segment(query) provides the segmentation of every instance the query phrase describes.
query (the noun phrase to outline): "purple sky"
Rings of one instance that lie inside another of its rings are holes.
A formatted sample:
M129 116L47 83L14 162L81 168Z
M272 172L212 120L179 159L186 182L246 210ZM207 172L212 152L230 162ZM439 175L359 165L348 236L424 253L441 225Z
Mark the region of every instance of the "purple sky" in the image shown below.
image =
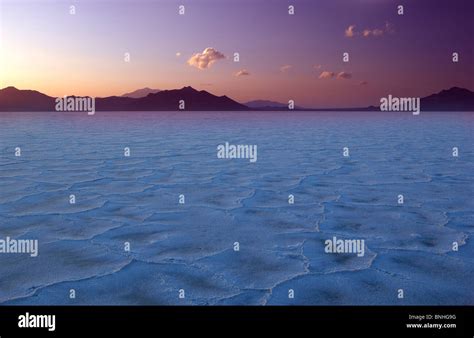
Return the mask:
M345 107L377 104L381 96L424 96L456 85L474 90L474 0L333 0L281 1L277 0L109 1L44 1L2 0L1 4L0 87L12 85L22 89L35 89L52 96L75 94L99 96L118 95L146 86L161 89L179 88L188 85L219 95L226 95L241 102L257 99L266 99L285 102L292 98L298 105L312 107ZM452 63L452 52L460 52L459 63ZM397 5L404 5L404 16L397 15ZM240 52L240 63L233 62L233 52ZM343 52L349 52L350 61L344 64L342 57ZM295 15L288 15L288 5L295 5ZM178 15L178 7L185 4L185 15ZM69 13L71 3L77 8L75 16ZM124 62L125 53L130 53L130 62Z

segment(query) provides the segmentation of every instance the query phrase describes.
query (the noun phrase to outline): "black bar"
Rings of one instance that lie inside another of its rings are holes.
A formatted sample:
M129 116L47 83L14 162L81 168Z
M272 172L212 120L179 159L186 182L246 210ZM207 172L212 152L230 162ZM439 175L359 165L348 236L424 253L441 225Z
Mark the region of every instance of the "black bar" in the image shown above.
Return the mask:
M375 333L381 337L395 334L404 337L474 337L474 307L470 306L316 306L301 307L273 306L262 307L205 306L32 306L0 306L0 338L10 337L69 336L76 334L88 336L101 331L107 334L149 332L151 334L130 336L171 336L168 332L181 333L188 330L195 333L200 331L222 333L222 336L240 331L245 332L245 337L256 329L277 333L284 329L293 330L292 338L298 333L310 334L315 337L330 337L322 332L337 334L354 334ZM27 314L32 315L55 315L55 331L50 331L46 328L18 328L19 316ZM457 328L408 328L407 324L423 324L433 324L450 325L455 324ZM422 316L417 319L409 319L409 315ZM442 319L435 319L437 315L448 315Z

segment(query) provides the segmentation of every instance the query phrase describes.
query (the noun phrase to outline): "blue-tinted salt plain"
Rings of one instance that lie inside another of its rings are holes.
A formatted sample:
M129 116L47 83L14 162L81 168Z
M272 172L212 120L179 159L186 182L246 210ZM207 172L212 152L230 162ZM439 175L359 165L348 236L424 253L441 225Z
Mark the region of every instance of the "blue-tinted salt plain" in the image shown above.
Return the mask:
M192 112L186 113L99 113L94 116L78 113L1 113L0 118L0 237L39 239L39 256L34 258L24 254L0 254L0 304L251 304L359 305L370 304L474 304L474 198L474 115L470 113L422 113L416 117L409 113L315 112L271 113L267 112L231 113ZM217 145L225 143L258 145L258 161L252 164L246 159L217 159ZM333 237L344 239L365 239L365 255L324 253L324 241ZM342 147L349 147L350 157L342 157ZM288 205L288 194L295 195L295 205ZM397 205L398 194L404 194L404 205ZM131 157L122 156L125 146L131 149ZM21 147L22 157L14 157L15 147ZM452 147L459 147L459 157L452 157ZM76 195L76 205L69 204L69 194ZM178 204L179 194L185 194L185 205ZM69 299L69 289L76 290L76 299ZM233 251L234 242L240 242L240 252ZM178 298L179 289L185 289L185 299ZM130 242L131 252L124 251L124 242ZM288 299L288 289L294 289L294 299ZM404 299L397 298L399 288L404 290ZM453 242L459 243L459 251L452 251Z

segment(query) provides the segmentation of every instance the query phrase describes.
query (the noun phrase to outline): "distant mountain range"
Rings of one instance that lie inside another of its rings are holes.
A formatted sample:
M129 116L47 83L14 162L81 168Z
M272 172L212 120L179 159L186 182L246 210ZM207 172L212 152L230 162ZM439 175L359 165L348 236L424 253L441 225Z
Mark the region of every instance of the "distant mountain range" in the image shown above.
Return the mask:
M288 104L273 101L265 100L253 100L255 101L250 101L242 104L248 107L253 109L262 110L288 110ZM306 108L295 106L296 111L297 110L301 110Z
M115 96L103 98L96 98L96 111L169 111L180 110L180 100L184 102L184 110L199 111L217 111L215 110L230 111L249 110L249 108L225 96L216 96L204 90L199 91L189 86L180 89L170 90L165 90L149 94L145 97L139 98L117 97Z
M139 89L132 92L121 95L121 97L139 98L146 97L148 94L152 94L156 93L160 91L159 89L153 89L146 87L145 88Z
M257 110L287 110L287 105L282 103L264 100L249 101L244 104L239 103L226 96L217 96L203 90L199 91L189 86L180 89L156 91L155 89L145 88L120 96L114 96L95 99L95 111L171 111L180 110L179 104L180 100L184 100L184 110L191 111L234 111ZM54 98L33 90L20 90L14 87L7 87L0 90L0 111L54 111L56 104ZM474 111L474 92L463 88L453 87L421 99L421 111ZM321 109L296 107L295 110L322 111L375 111L380 109L376 106L369 107L332 109Z
M196 111L236 111L247 110L251 109L225 96L216 96L204 90L198 91L193 88L188 86L180 89L160 91L156 93L149 93L146 97L137 98L118 96L114 96L95 99L95 111L169 111L180 110L180 101L183 100L184 105L183 110ZM8 87L0 90L0 111L54 111L56 105L55 101L56 99L36 91L26 90L19 90L14 87Z

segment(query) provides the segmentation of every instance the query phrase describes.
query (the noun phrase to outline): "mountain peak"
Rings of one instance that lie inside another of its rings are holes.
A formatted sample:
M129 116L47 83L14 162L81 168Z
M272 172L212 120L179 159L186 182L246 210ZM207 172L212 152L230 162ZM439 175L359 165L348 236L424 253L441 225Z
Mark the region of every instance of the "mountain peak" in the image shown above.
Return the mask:
M422 110L431 111L429 110L438 111L474 111L474 92L470 91L469 89L457 87L452 87L449 89L442 90L436 94L433 94L423 98L421 98L421 106Z
M0 90L1 91L18 91L20 90L13 86L9 86L7 87L6 87Z
M132 92L121 95L121 97L140 98L148 96L146 95L154 94L160 92L160 90L158 89L152 89L148 87L144 87L146 88L139 89Z
M441 91L442 92L460 93L470 93L470 90L466 89L467 88L462 88L455 86L452 87Z
M196 92L197 90L190 86L183 86L185 87L181 88L181 90L191 91Z
M0 90L0 111L50 111L54 110L55 105L54 98L48 96L37 91L31 90L20 90L12 86L10 86Z
M460 96L458 97L472 96L474 93L469 90L469 89L457 87L458 86L454 86L448 89L444 89L435 94L430 95L429 97L438 96L447 97L445 96L453 97Z

